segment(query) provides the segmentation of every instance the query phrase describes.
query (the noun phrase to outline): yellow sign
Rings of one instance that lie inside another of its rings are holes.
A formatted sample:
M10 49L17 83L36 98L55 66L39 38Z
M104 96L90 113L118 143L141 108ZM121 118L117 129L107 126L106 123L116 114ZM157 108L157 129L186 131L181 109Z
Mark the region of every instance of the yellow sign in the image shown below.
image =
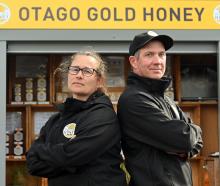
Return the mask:
M220 29L220 1L202 0L178 0L180 1L172 0L109 0L40 0L36 1L30 0L0 0L0 29Z

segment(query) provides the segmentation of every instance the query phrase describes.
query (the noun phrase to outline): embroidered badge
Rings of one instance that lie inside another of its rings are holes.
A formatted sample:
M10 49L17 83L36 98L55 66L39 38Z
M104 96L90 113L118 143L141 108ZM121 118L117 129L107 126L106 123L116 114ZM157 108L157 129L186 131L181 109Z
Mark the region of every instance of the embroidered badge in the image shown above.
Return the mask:
M67 125L66 125L63 130L63 134L66 138L71 139L75 138L76 137L75 133L76 123L71 123Z

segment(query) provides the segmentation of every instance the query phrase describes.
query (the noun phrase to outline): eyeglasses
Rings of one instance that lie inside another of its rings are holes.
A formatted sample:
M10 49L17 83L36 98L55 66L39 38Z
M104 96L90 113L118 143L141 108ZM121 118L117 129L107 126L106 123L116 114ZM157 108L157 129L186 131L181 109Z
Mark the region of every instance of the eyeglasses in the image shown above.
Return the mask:
M98 75L98 71L95 69L86 67L82 68L81 68L77 66L71 66L69 67L68 68L68 72L73 75L76 75L81 71L83 75L87 77L92 76L95 71Z

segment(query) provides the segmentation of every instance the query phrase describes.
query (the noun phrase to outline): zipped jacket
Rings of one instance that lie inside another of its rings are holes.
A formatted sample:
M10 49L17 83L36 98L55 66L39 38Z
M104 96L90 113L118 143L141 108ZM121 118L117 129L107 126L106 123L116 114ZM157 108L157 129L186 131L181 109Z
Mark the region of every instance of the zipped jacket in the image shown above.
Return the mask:
M27 164L28 170L31 175L49 178L48 179L49 186L126 186L125 176L123 172L120 168L120 164L122 160L120 153L121 149L120 140L121 140L119 124L111 103L108 97L102 93L96 92L86 101L80 101L69 97L64 104L59 105L59 112L50 118L41 130L39 138L34 141L26 155L27 159Z
M164 92L169 85L171 79L163 78L158 80L141 77L133 73L131 73L128 78L128 84L126 89L119 99L118 108L118 116L122 131L122 146L125 157L126 167L131 176L130 186L192 186L192 174L190 165L188 159L198 154L203 145L201 134L202 132L199 126L192 123L184 114L178 106L174 102L164 95Z

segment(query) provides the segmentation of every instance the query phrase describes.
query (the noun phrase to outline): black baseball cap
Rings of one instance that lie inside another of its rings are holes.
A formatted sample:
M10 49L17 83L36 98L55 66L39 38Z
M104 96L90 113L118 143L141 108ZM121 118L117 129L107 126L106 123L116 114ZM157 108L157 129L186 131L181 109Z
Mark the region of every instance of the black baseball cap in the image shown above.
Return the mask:
M170 49L173 45L173 40L170 36L164 35L159 35L155 32L153 31L150 31L136 35L130 45L129 50L129 55L132 56L134 55L137 50L143 47L148 43L155 40L162 42L166 50Z

